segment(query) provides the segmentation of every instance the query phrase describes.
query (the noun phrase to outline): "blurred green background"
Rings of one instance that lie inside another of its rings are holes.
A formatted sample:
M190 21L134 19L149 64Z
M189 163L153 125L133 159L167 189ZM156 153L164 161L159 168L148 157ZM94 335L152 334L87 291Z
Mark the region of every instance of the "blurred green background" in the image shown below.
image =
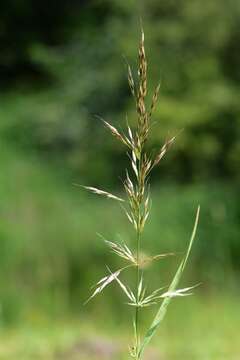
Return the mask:
M240 208L239 196L240 162L240 27L240 3L236 0L177 0L155 0L141 1L125 0L51 1L11 0L0 2L0 270L0 359L35 359L123 359L131 333L131 310L126 306L117 286L113 285L100 296L84 307L91 286L105 274L107 263L113 270L119 266L119 260L109 253L96 233L100 233L110 240L116 240L120 236L133 246L133 234L122 212L115 203L86 193L72 184L77 183L95 186L121 194L121 183L128 160L123 147L111 137L95 115L101 116L120 128L124 128L126 113L130 122L134 122L134 104L128 88L125 57L136 70L137 50L142 16L146 38L146 47L149 63L149 92L161 81L159 105L154 117L154 130L151 134L151 147L158 150L168 134L172 135L183 129L174 146L152 175L152 211L144 237L145 253L176 252L177 256L154 265L145 272L151 288L168 284L186 246L192 229L196 207L199 202L202 208L198 233L191 259L181 284L185 286L201 282L193 297L175 300L170 307L166 318L146 357L147 360L161 359L240 360L239 332ZM146 311L142 318L143 326L148 324L155 309Z

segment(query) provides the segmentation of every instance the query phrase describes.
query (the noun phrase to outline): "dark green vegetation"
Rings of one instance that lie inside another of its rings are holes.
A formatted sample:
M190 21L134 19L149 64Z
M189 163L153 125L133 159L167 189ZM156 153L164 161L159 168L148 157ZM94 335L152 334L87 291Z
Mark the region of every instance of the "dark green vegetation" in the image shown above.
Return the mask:
M125 149L107 134L95 113L118 126L124 124L127 111L130 124L133 122L134 110L127 82L124 55L134 68L139 34L139 12L134 1L58 1L57 7L45 1L40 2L11 0L7 3L1 2L0 53L0 300L1 307L0 320L4 344L0 349L0 358L12 359L52 358L56 351L68 348L86 336L88 329L93 335L101 329L107 338L114 331L117 343L126 341L125 330L129 323L129 313L125 312L116 287L109 288L104 295L83 308L82 304L89 294L88 289L95 279L105 274L105 263L114 268L119 265L114 257L107 255L103 242L94 233L101 233L111 241L119 235L131 242L132 234L124 215L115 203L89 196L71 184L77 182L86 185L100 186L117 193L125 164ZM240 7L238 0L213 0L204 2L197 0L167 1L145 0L143 17L152 83L150 89L161 79L160 99L151 136L154 147L183 128L168 156L154 173L152 217L145 234L146 251L150 254L158 248L160 252L175 251L180 260L188 241L197 204L201 203L201 217L197 237L182 286L202 281L202 286L195 290L195 297L186 299L187 305L179 299L169 309L169 318L163 325L155 344L161 353L169 355L169 359L229 360L238 358L240 353L237 343L239 330L238 303L239 292L240 222L239 184L240 170L240 94L239 55L240 33L239 29ZM169 258L154 266L152 282L167 284L175 270L176 259Z
M7 6L7 16L3 17L2 45L0 61L3 70L0 116L5 125L1 131L7 139L24 147L26 152L35 151L41 156L51 160L80 178L88 179L92 183L112 183L118 174L117 164L125 165L124 149L105 137L103 146L103 131L95 113L114 123L123 122L127 112L130 123L135 113L126 78L125 57L134 66L139 32L139 11L134 1L98 0L75 2L60 1L57 9L46 5L44 0L37 5L31 0L26 1L22 7L13 0ZM160 104L154 118L156 122L154 129L153 145L163 141L168 132L172 134L183 128L183 132L177 146L177 150L164 166L164 170L156 172L156 180L163 177L186 181L216 177L233 177L239 179L240 169L239 80L240 7L238 1L212 0L203 4L200 0L168 1L145 0L143 15L151 82L150 91L160 79L162 84Z

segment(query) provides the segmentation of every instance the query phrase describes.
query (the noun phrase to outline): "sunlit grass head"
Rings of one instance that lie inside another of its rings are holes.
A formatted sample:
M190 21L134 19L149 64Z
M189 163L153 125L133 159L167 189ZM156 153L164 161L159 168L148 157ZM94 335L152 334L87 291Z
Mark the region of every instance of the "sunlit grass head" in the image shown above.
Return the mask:
M108 122L103 120L104 125L116 139L120 141L126 149L130 164L129 169L126 169L126 175L123 185L126 196L122 198L105 190L90 186L83 186L89 191L120 203L122 209L135 232L135 240L128 244L126 242L118 243L104 239L108 248L124 262L122 267L114 271L107 266L107 274L97 282L96 287L87 302L103 291L106 287L114 282L118 284L125 298L128 305L134 308L133 327L134 334L133 343L129 346L130 354L135 360L142 358L146 347L158 328L166 313L169 304L172 298L192 295L192 289L196 286L191 286L181 289L176 289L188 259L196 233L200 210L198 206L194 227L186 253L181 262L173 279L168 287L161 286L156 289L148 290L144 278L144 267L142 253L143 246L142 241L142 234L150 214L151 205L150 184L150 176L155 167L159 165L175 140L176 136L169 137L155 154L146 150L151 128L151 122L157 103L160 87L159 83L151 96L150 107L147 106L148 85L147 72L148 67L144 43L144 34L142 30L138 54L138 76L136 80L130 65L128 63L128 82L136 107L136 119L135 126L130 126L127 122L125 132L119 130ZM140 312L146 307L160 304L159 308L150 326L141 334ZM135 271L136 275L135 287L133 289L122 281L121 276L124 271ZM154 261L164 259L173 253L152 255L147 258L148 267Z

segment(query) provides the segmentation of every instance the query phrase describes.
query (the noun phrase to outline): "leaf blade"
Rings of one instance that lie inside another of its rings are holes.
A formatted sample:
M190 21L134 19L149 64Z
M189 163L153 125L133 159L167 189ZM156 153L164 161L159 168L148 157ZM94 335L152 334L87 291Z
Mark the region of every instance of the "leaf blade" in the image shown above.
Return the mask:
M170 297L166 297L161 304L159 309L150 327L147 331L140 346L138 354L139 360L145 348L148 344L152 338L157 329L161 322L163 320L167 310L167 308L172 298ZM185 256L181 262L175 275L169 287L168 291L170 291L171 292L175 290L180 280L182 274L186 265L194 240L199 220L200 206L198 206L198 207L195 220L193 229L188 247Z

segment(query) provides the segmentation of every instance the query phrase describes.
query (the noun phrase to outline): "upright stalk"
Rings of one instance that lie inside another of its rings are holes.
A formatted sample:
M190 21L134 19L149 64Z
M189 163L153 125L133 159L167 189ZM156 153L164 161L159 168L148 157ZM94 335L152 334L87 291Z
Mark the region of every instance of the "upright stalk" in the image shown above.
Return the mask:
M136 292L135 296L137 300L137 305L135 311L135 316L136 338L136 358L137 360L140 358L138 357L140 342L139 319L139 314L140 310L139 303L139 293L138 288L139 290L140 276L140 258L141 236L141 207L142 199L141 192L142 194L140 179L141 163L142 151L141 149L139 156L138 169L137 190L138 199L137 218L136 239L137 243L136 256Z
M136 126L132 129L127 123L127 133L122 132L104 120L105 125L118 140L127 147L131 165L131 172L130 177L127 169L126 173L126 177L123 184L126 194L126 199L121 198L113 194L97 188L89 186L84 188L95 193L115 200L124 204L123 208L128 219L136 232L136 239L135 252L123 241L120 243L104 240L108 247L117 255L129 263L113 273L108 267L109 273L98 282L97 286L89 300L99 293L112 282L116 281L124 293L128 300L128 304L135 307L134 332L134 343L130 348L130 354L134 360L140 360L143 356L144 351L165 316L168 305L173 297L180 296L190 295L189 291L195 287L193 286L182 289L176 289L187 261L192 246L196 231L199 215L199 209L198 209L194 226L188 249L167 291L163 292L161 287L149 293L146 291L146 287L141 274L141 269L145 264L145 260L149 264L153 261L161 259L174 254L170 253L164 254L159 254L141 259L141 236L150 211L150 196L148 184L148 179L153 168L158 165L174 141L175 136L167 140L154 157L149 153L145 151L145 145L148 139L151 118L154 112L158 97L159 89L159 84L153 93L150 107L146 106L145 99L147 95L147 63L144 46L144 35L143 30L139 47L139 54L138 77L136 84L130 66L128 66L128 78L130 89L134 98L136 106L137 120ZM140 320L139 322L140 309L147 306L156 305L160 300L161 304L152 323L145 333L141 340L140 338ZM121 273L130 267L136 269L136 280L135 289L131 290L131 287L125 285L120 279Z
M140 275L139 257L140 251L140 232L137 232L137 252L136 256L137 260L136 277L136 295L137 303L135 311L135 318L136 336L136 359L139 359L138 354L140 342L139 320L139 304L138 306L139 301L138 288L139 287Z
M136 183L136 192L130 195L134 198L135 196L136 206L136 214L135 214L137 241L136 260L137 272L136 281L136 292L135 296L136 298L135 321L136 332L135 357L138 360L139 356L140 337L139 324L140 299L141 295L142 279L140 279L140 256L141 236L146 218L146 210L145 215L142 208L145 195L145 183L148 170L146 167L146 157L144 164L143 151L144 144L147 139L149 128L149 115L146 110L145 99L147 92L147 63L145 55L144 42L144 34L142 30L142 35L139 47L139 66L138 70L139 80L137 90L134 85L134 80L130 69L129 76L129 84L136 102L136 109L138 117L137 128L132 143L132 163L138 161L137 171L135 173L137 178ZM130 207L134 208L130 196Z

